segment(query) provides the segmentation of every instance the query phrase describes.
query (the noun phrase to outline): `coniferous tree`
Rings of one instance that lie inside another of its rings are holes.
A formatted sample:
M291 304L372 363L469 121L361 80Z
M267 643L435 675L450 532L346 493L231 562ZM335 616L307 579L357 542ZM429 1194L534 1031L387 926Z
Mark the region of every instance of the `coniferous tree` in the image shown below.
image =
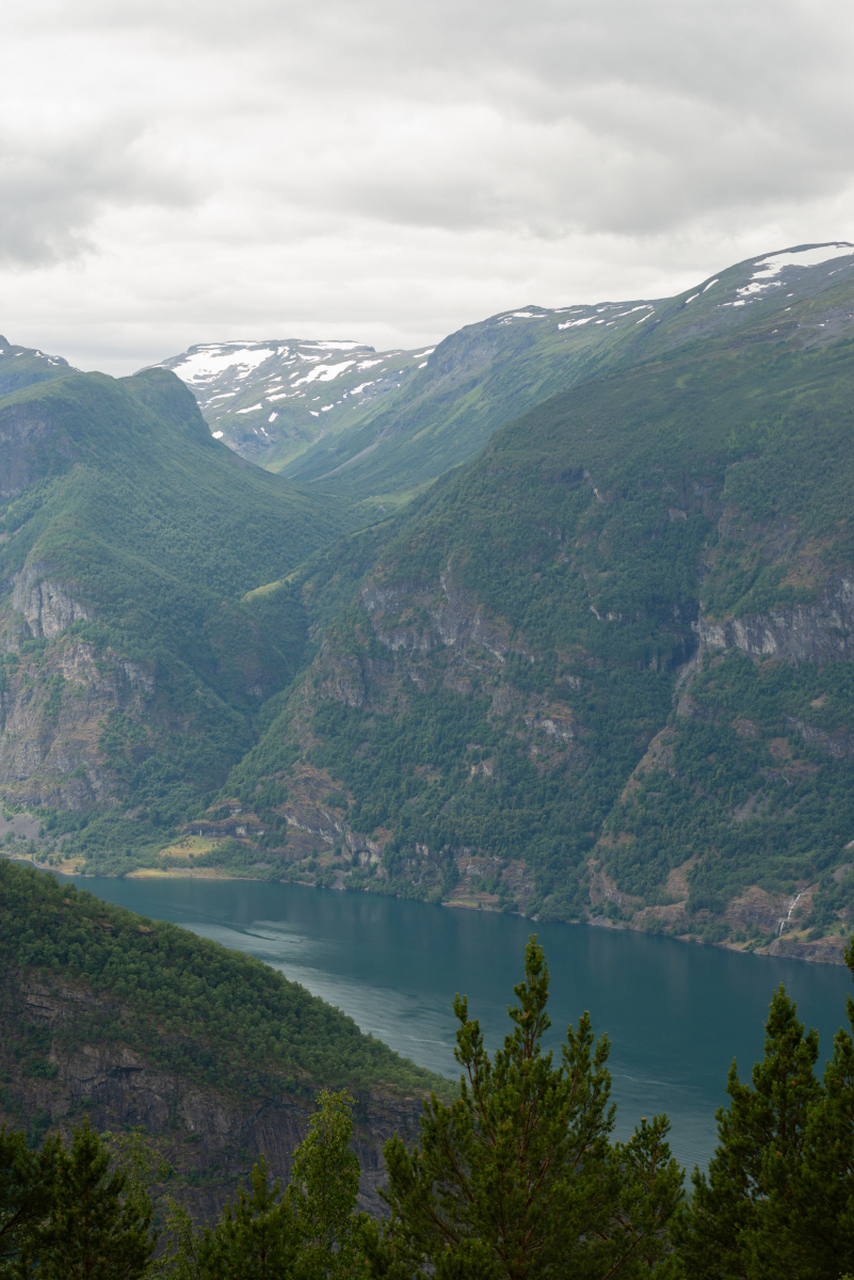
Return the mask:
M218 1280L226 1276L235 1276L242 1280L281 1280L292 1275L297 1252L296 1235L291 1217L280 1199L280 1184L278 1180L271 1182L268 1162L263 1154L251 1173L251 1190L239 1186L236 1204L227 1203L219 1220L213 1229L207 1228L199 1241L188 1239L176 1266L178 1274L196 1277L200 1280Z
M814 1072L819 1049L817 1032L805 1034L795 1006L781 986L773 996L767 1021L764 1059L753 1067L751 1085L740 1083L734 1062L728 1079L729 1108L718 1111L719 1143L706 1175L695 1169L693 1204L676 1222L673 1232L685 1277L698 1280L836 1280L842 1268L828 1237L838 1238L837 1226L832 1217L817 1231L825 1212L838 1205L841 1188L836 1138L847 1130L847 1154L851 1152L851 1100L843 1096L852 1069L844 1032L839 1034L835 1064L829 1067L830 1095Z
M9 1130L4 1124L0 1130L0 1276L12 1273L8 1270L20 1254L33 1246L39 1228L49 1211L54 1189L58 1144L56 1139L46 1142L40 1154L29 1150L24 1132Z
M465 998L454 1001L459 1022L456 1057L464 1069L459 1098L448 1107L433 1095L422 1118L421 1147L410 1153L398 1137L385 1146L392 1220L386 1233L365 1233L374 1274L395 1277L434 1267L437 1280L542 1280L568 1276L598 1278L655 1274L667 1255L665 1228L682 1195L682 1172L670 1155L663 1116L641 1126L628 1143L611 1143L614 1109L609 1104L608 1041L595 1043L587 1014L568 1033L557 1069L539 1042L551 1023L546 1012L549 978L542 951L533 937L526 948L525 981L514 988L518 1003L508 1011L515 1028L491 1061L477 1020L470 1020Z
M789 1256L796 1260L805 1279L837 1275L854 1271L854 1037L854 1001L848 996L847 1013L850 1030L840 1029L834 1039L834 1052L827 1065L818 1102L812 1106L808 1119L804 1157L793 1180L791 1222L786 1234L785 1246ZM845 959L854 976L854 944L850 944L845 953Z
M253 1169L248 1190L240 1185L235 1205L227 1203L217 1223L198 1234L186 1212L175 1205L170 1223L177 1245L166 1267L175 1280L217 1280L230 1275L242 1280L354 1280L365 1271L358 1237L366 1216L355 1212L359 1181L359 1160L350 1146L352 1121L349 1096L325 1091L319 1095L318 1109L309 1121L309 1133L295 1153L290 1184L283 1196L279 1180L272 1180L268 1162L263 1155Z
M111 1155L108 1148L90 1127L87 1120L81 1129L75 1129L70 1152L58 1142L56 1150L56 1173L48 1218L38 1238L34 1259L24 1272L43 1280L137 1280L144 1274L155 1247L156 1237L152 1230L153 1208L150 1199L128 1192L128 1173L120 1169L111 1169Z
M295 1154L286 1200L299 1243L299 1259L295 1275L306 1280L354 1280L363 1270L358 1233L366 1217L356 1212L360 1172L358 1157L350 1144L352 1129L351 1096L325 1091L320 1094L318 1109L309 1121L309 1132Z

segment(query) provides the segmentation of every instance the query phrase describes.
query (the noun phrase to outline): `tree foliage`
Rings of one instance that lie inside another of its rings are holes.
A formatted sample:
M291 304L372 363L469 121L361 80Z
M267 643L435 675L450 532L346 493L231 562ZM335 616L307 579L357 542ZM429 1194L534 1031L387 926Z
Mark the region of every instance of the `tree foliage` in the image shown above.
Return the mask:
M841 1029L835 1037L834 1050L822 1080L814 1073L819 1051L817 1034L798 1021L796 1008L782 987L774 995L769 1012L763 1060L753 1067L750 1085L740 1082L734 1062L728 1081L729 1107L717 1112L719 1143L706 1175L695 1170L693 1204L679 1218L673 1231L683 1275L692 1280L834 1280L851 1268L854 1257L854 1038L854 1004L848 997L849 1030ZM845 956L854 973L854 947Z
M681 1197L682 1174L667 1148L667 1118L644 1121L628 1143L611 1143L614 1109L609 1104L608 1041L595 1042L586 1013L568 1033L557 1068L539 1042L550 1024L546 1011L549 977L542 950L533 938L526 949L525 980L514 988L518 1003L508 1010L514 1028L492 1060L487 1054L478 1022L469 1018L466 1000L458 996L454 1008L460 1023L456 1056L464 1070L458 1100L447 1106L434 1096L425 1107L420 1148L410 1153L398 1138L386 1145L391 1223L385 1248L386 1260L405 1259L445 1280L537 1280L570 1274L585 1278L652 1273L667 1253L666 1226Z

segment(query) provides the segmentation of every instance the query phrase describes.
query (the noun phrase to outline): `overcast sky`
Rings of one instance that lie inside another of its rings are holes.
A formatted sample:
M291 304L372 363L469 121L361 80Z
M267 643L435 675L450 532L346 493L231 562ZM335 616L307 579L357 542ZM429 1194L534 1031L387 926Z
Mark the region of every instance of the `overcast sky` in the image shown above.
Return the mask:
M83 367L125 373L201 342L241 338L352 338L382 348L419 345L499 311L531 302L546 306L670 295L742 258L804 242L854 238L854 9L848 0L414 0L52 0L6 7L0 57L0 334L61 355Z

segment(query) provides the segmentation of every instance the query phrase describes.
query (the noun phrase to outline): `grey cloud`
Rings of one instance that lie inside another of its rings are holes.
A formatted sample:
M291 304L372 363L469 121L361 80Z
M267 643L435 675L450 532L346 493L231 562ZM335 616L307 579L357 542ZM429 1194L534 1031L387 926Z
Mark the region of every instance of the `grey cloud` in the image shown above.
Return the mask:
M847 82L854 25L847 7L824 4L822 21L798 0L718 0L705 4L626 0L541 0L523 7L513 0L434 0L428 5L400 5L398 0L328 0L322 7L277 0L247 0L238 13L232 3L84 0L61 18L71 31L134 44L152 82L148 104L170 150L192 170L195 181L228 198L242 186L299 210L367 217L391 224L462 229L497 227L546 237L597 229L629 234L670 229L692 219L842 190L848 180L854 107ZM9 242L32 255L79 241L103 201L147 200L147 182L132 180L133 162L113 179L100 169L123 168L121 143L108 164L93 152L75 176L60 162L52 201L48 171L31 180L34 223L10 215ZM27 199L27 183L15 189L7 208Z
M18 270L39 264L39 317L50 317L54 298L78 300L85 279L92 315L121 306L128 349L145 328L146 353L128 367L145 363L162 317L189 342L228 335L230 316L244 333L289 329L393 342L420 341L513 301L562 301L671 292L736 258L802 240L854 236L846 197L852 186L854 10L836 0L643 0L433 0L425 5L395 0L243 0L77 0L73 6L32 0L5 16L0 83L15 109L0 115L0 254ZM78 279L70 282L62 262L76 255ZM21 288L15 305L36 307Z
M140 147L143 127L105 122L83 129L39 131L37 126L0 129L0 260L10 264L41 265L78 256L93 247L91 228L99 213L108 205L185 205L197 197L183 177L151 161Z

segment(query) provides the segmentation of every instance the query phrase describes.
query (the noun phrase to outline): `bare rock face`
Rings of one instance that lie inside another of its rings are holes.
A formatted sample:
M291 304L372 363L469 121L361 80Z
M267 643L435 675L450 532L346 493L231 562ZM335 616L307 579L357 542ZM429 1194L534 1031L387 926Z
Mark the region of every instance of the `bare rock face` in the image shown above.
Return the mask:
M119 803L123 790L102 756L101 739L110 716L118 711L143 720L151 711L155 690L154 667L128 660L108 650L98 652L93 645L68 632L74 623L91 620L91 609L76 598L73 587L52 579L47 565L37 562L26 565L14 578L11 593L0 612L0 650L4 651L0 674L0 789L13 804L54 806L83 811L95 804Z
M737 648L754 657L773 656L794 663L811 661L818 663L852 656L851 637L854 626L854 576L841 576L813 603L713 623L701 617L695 625L702 649L724 649Z
M486 617L482 604L470 593L455 585L449 572L440 575L437 590L430 584L401 583L390 586L371 581L362 591L361 600L378 640L394 653L400 649L412 654L423 654L440 645L462 648L477 646L502 663L509 647L508 630Z
M0 415L0 500L4 501L19 494L45 474L45 454L54 454L58 462L72 462L78 453L59 422L43 404L8 405Z
M142 717L150 705L154 690L154 676L141 665L110 654L96 654L91 645L72 638L61 639L42 655L24 656L17 666L5 668L5 687L0 694L0 787L17 804L59 806L81 811L95 803L114 803L120 794L115 777L104 763L100 744L106 718L114 711L127 711Z
M764 949L760 949L760 953L811 962L841 965L845 963L843 953L847 941L840 936L828 937L812 942L789 938L783 935Z
M81 984L61 979L47 985L30 972L7 973L0 989L0 1013L5 1033L0 1046L0 1066L9 1084L0 1099L0 1122L29 1125L35 1117L49 1115L52 1128L67 1130L88 1114L94 1129L115 1131L140 1125L179 1175L197 1169L208 1183L205 1191L182 1195L201 1219L213 1217L262 1153L267 1156L277 1177L288 1178L295 1149L306 1136L312 1108L309 1099L282 1091L271 1096L241 1098L193 1077L192 1068L180 1073L156 1065L115 1038L70 1048L62 1030L83 1014L116 1028L125 1013L114 1000L93 995ZM385 1210L376 1190L384 1181L383 1143L397 1131L408 1143L417 1139L420 1098L366 1092L356 1098L353 1145L361 1164L359 1206L378 1216ZM15 1050L25 1043L27 1026L48 1034L47 1061L57 1074L25 1074Z
M75 621L92 619L90 611L72 597L64 587L47 579L47 566L40 564L27 565L16 577L9 608L21 615L29 628L32 635L37 638L54 638L63 632Z

